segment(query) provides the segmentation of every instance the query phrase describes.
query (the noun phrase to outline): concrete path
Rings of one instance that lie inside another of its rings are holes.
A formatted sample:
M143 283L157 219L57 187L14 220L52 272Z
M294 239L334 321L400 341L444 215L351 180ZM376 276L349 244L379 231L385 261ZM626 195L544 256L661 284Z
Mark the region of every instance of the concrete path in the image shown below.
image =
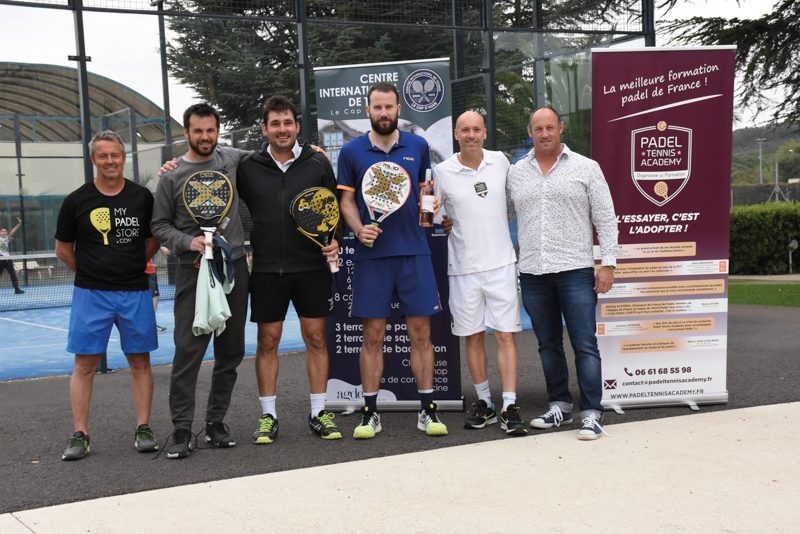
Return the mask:
M800 402L620 424L608 428L612 435L593 442L578 442L575 432L550 433L523 439L507 439L395 456L149 491L0 515L0 531L9 534L152 532L332 532L361 531L394 533L503 532L683 533L687 532L774 533L798 531L794 510L800 493L800 468L796 445L800 437Z

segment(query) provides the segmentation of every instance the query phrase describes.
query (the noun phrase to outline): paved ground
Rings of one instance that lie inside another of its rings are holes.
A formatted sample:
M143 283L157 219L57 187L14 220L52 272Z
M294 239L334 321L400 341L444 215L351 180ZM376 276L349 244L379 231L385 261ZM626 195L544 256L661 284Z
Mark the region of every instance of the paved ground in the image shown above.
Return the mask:
M134 528L128 518L156 518L148 526L183 531L254 531L269 516L277 532L315 531L332 520L336 531L350 529L354 521L368 521L371 530L396 532L529 531L536 526L555 532L572 532L585 527L598 532L791 532L798 479L796 406L768 406L800 402L800 364L797 346L800 309L731 304L729 312L728 405L702 406L699 414L681 407L630 410L622 416L609 411L604 422L612 436L590 444L576 441L575 428L536 432L525 438L505 438L496 426L478 432L461 429L464 413L444 413L451 434L432 439L417 431L413 413L384 413L384 432L373 440L358 443L349 437L356 420L338 416L347 438L327 443L306 433L307 386L303 353L283 354L279 390L280 439L272 445L258 447L247 442L259 416L252 359L244 362L227 422L240 445L230 450L197 450L188 460L174 461L136 453L132 447L134 422L128 371L96 377L91 430L92 455L77 463L59 461L71 429L67 376L0 382L6 440L0 454L0 514L0 532L125 532ZM519 401L528 419L547 405L533 334L525 331L518 338L521 350ZM169 366L156 367L156 391L152 426L162 440L169 431L166 395ZM199 389L207 392L210 365L204 364ZM112 498L43 510L31 509L98 498ZM494 391L499 394L499 379L494 371L490 378ZM474 401L474 390L465 386L468 403ZM147 490L161 491L117 497ZM507 508L514 520L499 511ZM464 384L470 384L464 365Z

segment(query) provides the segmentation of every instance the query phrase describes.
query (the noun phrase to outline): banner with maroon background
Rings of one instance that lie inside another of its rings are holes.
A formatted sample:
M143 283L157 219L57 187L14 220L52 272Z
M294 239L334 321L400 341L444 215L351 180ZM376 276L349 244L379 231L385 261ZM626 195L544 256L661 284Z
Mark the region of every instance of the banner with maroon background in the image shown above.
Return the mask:
M604 406L620 411L625 407L727 403L726 376L727 344L727 282L729 243L729 210L735 58L735 47L617 50L592 50L592 157L600 164L610 188L617 214L620 246L614 288L598 300L598 341L603 360Z

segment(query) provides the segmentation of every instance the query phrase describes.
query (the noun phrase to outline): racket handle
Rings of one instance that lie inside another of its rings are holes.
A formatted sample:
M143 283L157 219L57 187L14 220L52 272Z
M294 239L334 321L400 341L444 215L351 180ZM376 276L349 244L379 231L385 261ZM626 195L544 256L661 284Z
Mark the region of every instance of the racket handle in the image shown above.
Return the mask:
M203 232L206 240L211 241L213 240L214 233L217 229L215 228L200 227ZM213 253L212 246L206 245L205 250L205 258L209 260L213 260Z
M373 221L370 223L374 226L379 227L380 225L381 224L377 221ZM373 247L374 241L369 243L364 243L365 246L371 248Z
M335 261L329 261L328 263L331 273L337 273L339 270L338 263L338 259Z

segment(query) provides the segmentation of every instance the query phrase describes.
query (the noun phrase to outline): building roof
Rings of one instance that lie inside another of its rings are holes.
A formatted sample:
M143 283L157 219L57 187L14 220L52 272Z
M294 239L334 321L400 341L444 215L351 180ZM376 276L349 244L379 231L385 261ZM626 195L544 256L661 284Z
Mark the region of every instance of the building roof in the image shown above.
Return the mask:
M20 114L20 133L23 141L42 142L81 142L80 111L77 69L64 66L0 62L0 141L14 140L14 114ZM117 131L126 141L130 141L130 107L135 110L136 125L139 141L151 143L165 142L163 109L129 87L102 76L89 73L89 97L93 133L105 128ZM173 141L183 139L181 125L172 118Z

